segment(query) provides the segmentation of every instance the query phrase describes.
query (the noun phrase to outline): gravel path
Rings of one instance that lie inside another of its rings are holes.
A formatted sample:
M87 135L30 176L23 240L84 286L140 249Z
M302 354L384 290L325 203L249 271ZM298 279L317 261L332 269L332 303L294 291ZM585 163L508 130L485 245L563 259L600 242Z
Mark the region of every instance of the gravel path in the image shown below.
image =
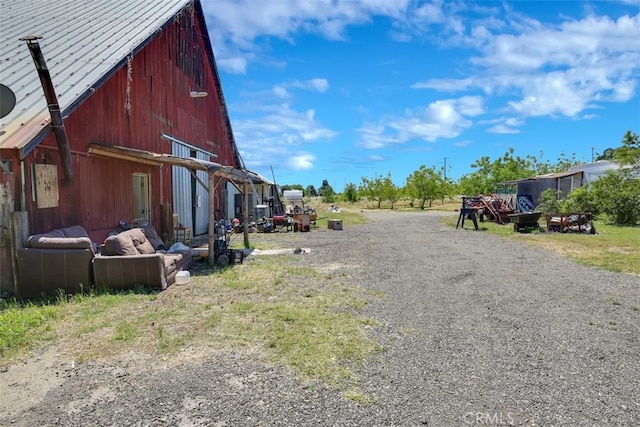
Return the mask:
M318 384L301 384L289 370L264 364L246 355L224 354L203 363L151 370L152 362L131 354L111 363L91 361L75 367L59 361L41 371L54 382L42 400L23 412L10 409L13 404L0 396L0 425L33 426L125 426L169 425L174 426L327 426L454 426L479 425L596 426L640 426L640 278L601 271L525 245L473 230L454 230L439 224L439 213L372 212L368 224L335 231L318 229L308 233L252 235L252 239L282 239L283 246L312 248L310 253L300 255L299 260L323 269L338 264L351 283L385 294L366 307L363 313L381 323L372 332L386 350L368 360L361 371L363 389L376 399L373 405L359 405ZM18 366L0 374L2 388L20 387L20 383L5 383Z

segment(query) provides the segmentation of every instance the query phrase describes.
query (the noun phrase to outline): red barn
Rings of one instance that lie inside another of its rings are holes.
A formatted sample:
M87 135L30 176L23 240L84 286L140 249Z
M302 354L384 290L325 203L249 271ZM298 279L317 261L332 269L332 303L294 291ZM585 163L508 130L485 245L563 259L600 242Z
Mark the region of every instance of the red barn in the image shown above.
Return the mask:
M100 242L123 221L149 221L165 236L172 236L172 213L196 234L207 233L210 220L209 192L200 183L208 183L208 171L194 169L192 159L223 165L219 176L237 177L241 182L247 175L234 140L200 0L123 0L70 2L71 7L45 0L23 1L11 0L2 4L3 25L0 30L3 53L0 59L0 82L15 94L16 106L0 120L0 154L2 170L0 181L0 285L1 289L13 289L15 270L12 260L12 247L20 237L13 233L15 212L24 212L30 235L72 225L83 225L95 242ZM228 212L225 184L216 186L211 204L218 219ZM25 36L38 36L27 42Z

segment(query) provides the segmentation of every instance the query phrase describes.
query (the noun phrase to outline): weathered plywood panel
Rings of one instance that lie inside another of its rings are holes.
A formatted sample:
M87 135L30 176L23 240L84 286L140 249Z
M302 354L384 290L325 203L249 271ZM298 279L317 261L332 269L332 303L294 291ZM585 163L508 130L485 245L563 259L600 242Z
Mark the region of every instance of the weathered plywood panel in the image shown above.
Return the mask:
M46 208L57 207L59 198L58 185L58 179L57 166L49 164L33 164L34 174L34 181L36 201L38 208Z

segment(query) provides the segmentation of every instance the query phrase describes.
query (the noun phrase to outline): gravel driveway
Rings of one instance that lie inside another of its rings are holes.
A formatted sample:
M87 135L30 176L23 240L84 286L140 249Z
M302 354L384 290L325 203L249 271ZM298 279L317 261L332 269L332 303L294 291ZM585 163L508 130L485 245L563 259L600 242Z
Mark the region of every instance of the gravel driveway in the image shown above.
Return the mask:
M75 367L44 354L22 366L12 366L0 375L0 425L33 426L144 426L153 425L188 426L393 426L535 425L540 426L640 426L640 278L585 267L562 257L513 241L507 241L480 231L452 229L440 224L438 213L371 212L370 223L337 231L320 229L307 233L252 235L252 239L283 239L282 245L312 249L296 259L321 268L338 263L350 282L385 295L367 306L363 314L377 320L380 325L371 331L386 350L369 359L360 370L363 388L376 402L362 406L319 384L302 384L286 368L266 365L246 354L219 354L205 362L162 369L133 353L113 362L89 361ZM33 382L51 381L45 395L25 406L7 400L5 391L30 385L13 380L20 369L31 372Z

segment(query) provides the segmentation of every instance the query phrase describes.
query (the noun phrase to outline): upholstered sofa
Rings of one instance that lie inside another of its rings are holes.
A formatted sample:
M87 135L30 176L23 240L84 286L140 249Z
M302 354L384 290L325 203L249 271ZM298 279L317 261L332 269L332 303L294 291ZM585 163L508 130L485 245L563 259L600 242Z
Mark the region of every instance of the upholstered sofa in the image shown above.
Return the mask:
M45 295L53 295L62 290L65 294L81 292L83 289L87 291L93 282L93 276L92 261L95 255L94 245L85 229L79 225L65 228L53 230L47 233L33 235L28 238L23 248L17 250L18 281L17 298L36 298Z
M188 268L193 259L190 250L172 253L165 251L162 240L152 226L142 228L136 228L124 231L108 237L100 248L100 253L96 255L93 261L93 269L96 286L108 286L113 289L131 289L137 286L154 287L165 289L175 282L175 277L178 272Z

